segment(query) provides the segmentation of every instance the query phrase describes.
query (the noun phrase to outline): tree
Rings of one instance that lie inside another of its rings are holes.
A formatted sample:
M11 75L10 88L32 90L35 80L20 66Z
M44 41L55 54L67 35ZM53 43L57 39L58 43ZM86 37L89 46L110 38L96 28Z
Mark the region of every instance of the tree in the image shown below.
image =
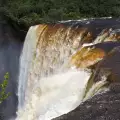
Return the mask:
M115 17L119 17L120 15L120 1L118 0L18 0L20 1L12 0L2 0L2 2L0 2L0 15L13 26L16 28L20 29L25 30L27 31L30 26L33 25L41 23L52 22L61 21L59 20L76 19L93 17L108 17L110 16Z

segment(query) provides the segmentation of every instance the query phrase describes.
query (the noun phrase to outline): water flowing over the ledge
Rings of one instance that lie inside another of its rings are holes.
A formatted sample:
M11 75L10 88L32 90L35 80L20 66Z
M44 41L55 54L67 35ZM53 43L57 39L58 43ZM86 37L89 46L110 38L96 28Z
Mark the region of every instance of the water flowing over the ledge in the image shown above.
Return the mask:
M115 31L110 28L105 29L101 28L96 32L93 28L87 27L82 27L82 24L87 24L88 21L84 22L84 23L78 24L79 21L71 23L67 22L52 24L43 24L31 27L28 32L26 38L23 49L20 62L20 68L19 83L18 94L19 102L17 116L16 120L49 120L69 112L77 107L81 102L90 98L99 91L103 91L100 89L107 83L107 79L106 74L103 79L101 74L100 80L103 80L96 83L93 82L87 92L85 92L92 74L92 72L84 69L96 64L104 58L112 48L120 44L113 44L120 39L119 32L113 33ZM110 48L108 49L103 47L105 43L109 44ZM113 41L112 46L110 42L111 40ZM94 34L89 30L93 30ZM103 42L102 47L100 46ZM95 33L97 37L94 36ZM85 98L82 97L85 96Z
M31 27L26 37L21 58L20 70L19 83L18 98L19 96L18 117L17 119L27 120L27 119L31 120L35 120L39 119L44 120L51 119L55 117L59 116L72 110L80 104L80 100L82 100L83 95L85 88L86 85L91 73L82 70L78 71L74 69L69 66L69 60L72 55L76 50L75 46L76 42L79 45L81 37L80 37L83 33L80 32L73 36L71 35L71 31L75 34L73 30L69 27L66 28L62 27L59 24L55 26L49 25L42 25L34 27ZM45 39L46 35L49 35L48 38ZM69 37L75 37L73 38L69 39L71 38Z

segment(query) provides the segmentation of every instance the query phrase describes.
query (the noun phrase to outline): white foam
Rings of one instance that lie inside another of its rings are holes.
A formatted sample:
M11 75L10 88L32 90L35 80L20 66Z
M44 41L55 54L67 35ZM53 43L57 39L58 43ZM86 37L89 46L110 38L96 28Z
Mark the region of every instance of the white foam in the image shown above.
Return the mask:
M86 85L87 82L91 74L84 71L69 70L68 72L64 73L57 74L47 78L42 78L39 82L34 88L30 96L31 96L25 106L24 111L22 110L20 114L19 112L19 118L18 116L17 120L49 120L56 117L66 113L72 110L78 106L82 100L83 95Z
M111 19L113 17L111 16L107 17L103 17L97 18L98 17L94 18L83 18L76 20L63 20L58 22L63 23L65 23L74 21L77 22L81 22L88 21L85 23L89 24L91 20L102 19Z

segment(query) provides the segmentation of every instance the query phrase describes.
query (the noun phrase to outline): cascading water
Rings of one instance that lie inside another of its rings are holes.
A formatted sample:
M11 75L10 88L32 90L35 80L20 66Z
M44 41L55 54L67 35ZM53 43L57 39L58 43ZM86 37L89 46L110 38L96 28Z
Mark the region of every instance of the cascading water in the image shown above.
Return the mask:
M71 110L72 110L77 107L82 99L83 94L81 93L84 93L84 88L86 84L89 77L89 74L86 73L81 71L69 70L69 71L65 73L57 74L47 78L43 78L38 82L36 86L34 86L33 90L29 97L29 100L26 102L24 110L21 110L19 113L18 120L49 120L56 117L68 112ZM82 78L84 79L79 79Z
M35 47L34 43L35 45L36 36L35 31L35 27L33 28L32 26L27 34L25 42L23 48L22 54L20 60L21 58L20 63L20 68L19 83L18 90L19 104L18 108L21 108L23 106L25 95L25 90L26 84L27 80L26 82L28 76L26 75L28 75L29 65L31 63L30 59L31 61Z
M49 120L56 117L66 113L72 110L78 106L82 102L83 98L83 94L84 94L87 83L92 73L82 70L78 70L74 68L74 66L70 67L70 60L73 54L81 47L83 43L91 42L91 36L89 32L88 32L86 28L79 28L78 26L74 27L70 26L64 26L60 23L61 24L45 24L32 27L29 29L23 48L23 52L21 56L20 66L19 87L18 92L19 104L18 109L17 116L16 120ZM101 84L103 85L105 82L104 80Z

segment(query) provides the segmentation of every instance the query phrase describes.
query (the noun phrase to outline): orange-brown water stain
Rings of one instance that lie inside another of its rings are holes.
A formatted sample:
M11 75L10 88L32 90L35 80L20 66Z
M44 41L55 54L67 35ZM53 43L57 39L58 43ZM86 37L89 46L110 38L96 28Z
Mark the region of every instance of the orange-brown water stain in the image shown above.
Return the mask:
M74 42L72 40L74 39L71 37L74 37L76 32L75 30L71 30L71 27L64 26L63 24L57 24L55 25L50 26L52 25L48 25L48 28L45 32L44 37L45 41L47 41L46 47L47 46L54 45L58 45L59 46L65 44L69 44L69 40L70 41Z
M70 62L72 66L73 65L77 67L75 68L86 68L90 66L95 64L105 56L106 56L106 55L105 51L101 50L103 49L95 48L88 50L88 48L84 48L79 51L77 51L77 53L73 55Z
M83 66L90 66L94 64L96 64L96 62L97 62L102 59L103 59L104 56L106 56L106 54L102 49L96 48L92 50L89 51L91 52L87 52L89 53L83 58L82 59L83 64L84 62Z
M47 23L47 28L44 32L43 36L41 38L40 36L40 41L41 39L44 43L44 45L42 44L43 47L46 47L50 45L54 45L55 43L58 39L56 39L56 35L58 38L59 34L57 32L63 27L59 25L60 26L56 26L48 24Z
M87 28L78 28L74 30L73 28L74 32L72 35L72 39L75 41L79 42L79 44L82 44L82 42L85 35L86 37L87 31L88 33Z
M36 25L38 26L36 30L36 34L37 38L39 38L41 33L42 33L46 26L46 24L38 24L40 25Z
M65 41L66 32L68 28L69 27L66 27L62 24L57 24L53 26L50 28L50 26L46 34L51 36L47 37L49 36L45 36L45 39L48 39L48 46L53 45L54 46L58 46L63 45L64 39Z
M81 28L77 27L79 28L71 28L71 34L70 38L72 39L76 39L78 37L82 38L87 31L87 29L85 28Z
M67 31L68 31L66 35L66 36L64 44L65 42L67 46L68 45L72 47L73 49L77 49L81 47L79 46L82 45L82 40L87 33L87 28L78 28L80 27L74 28L70 26Z
M38 36L38 42L37 40L36 49L40 41L42 43L41 39L43 35L44 37L44 32L45 32L48 26L45 24L41 24L43 25L39 25L38 29L36 31L37 36L38 34L37 38Z
M45 39L49 41L48 43L49 43L53 44L54 42L59 44L62 43L62 44L64 43L66 44L73 43L73 41L75 41L77 39L81 39L77 41L81 41L81 40L85 35L86 34L88 33L86 28L79 28L75 29L77 28L73 28L70 26L66 26L63 24L57 24L53 26L50 26L49 24L48 30L46 32ZM90 37L89 33L87 37L89 36Z
M54 27L50 29L54 30L50 33L51 35L49 39L49 44L47 46L50 50L51 52L55 52L55 55L52 56L53 61L52 64L58 61L59 61L60 55L61 50L59 49L63 49L63 51L64 53L66 48L63 48L68 44L68 40L70 39L66 38L71 34L70 30L72 29L68 26L64 26L64 24L56 24L53 26ZM49 33L48 31L47 35ZM48 38L49 37L45 38L48 39ZM53 51L52 49L53 47Z
M45 46L48 46L57 44L59 47L60 43L62 45L63 43L67 45L72 44L77 41L77 42L81 42L82 40L82 44L88 42L90 42L92 40L92 36L90 32L87 31L87 28L73 28L70 26L64 26L66 25L59 23L61 24L48 24L47 23L46 28L44 24L43 26L47 29L44 30L44 35L42 35L43 37L42 39L40 35L39 40L40 41L42 40L44 42ZM41 30L40 26L38 30L38 31Z

